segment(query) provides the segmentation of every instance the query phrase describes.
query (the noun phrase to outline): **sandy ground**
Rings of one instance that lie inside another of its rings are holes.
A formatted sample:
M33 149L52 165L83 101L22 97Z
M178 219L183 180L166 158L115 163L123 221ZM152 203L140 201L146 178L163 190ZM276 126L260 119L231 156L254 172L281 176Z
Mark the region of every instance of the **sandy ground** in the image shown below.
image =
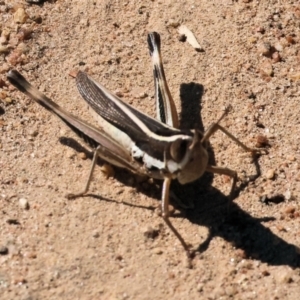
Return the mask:
M69 0L45 1L40 5L14 0L0 1L1 34L0 75L0 285L1 299L269 299L300 299L300 207L299 90L300 74L300 6L297 1L276 0L262 1L232 1L190 0L154 1ZM231 104L234 109L222 123L231 132L249 146L266 146L268 154L261 156L256 168L248 155L220 132L211 137L211 161L236 170L244 183L260 171L260 176L254 181L239 186L239 192L231 206L227 197L231 182L227 177L206 175L195 183L183 186L174 185L173 189L183 202L194 203L194 209L176 209L172 222L187 242L199 250L189 269L182 246L165 225L157 212L160 202L160 183L140 180L125 170L115 169L115 176L107 179L102 172L100 163L96 170L90 196L71 201L64 197L66 193L80 191L84 185L91 162L91 152L61 121L15 89L6 80L6 72L14 67L49 97L74 114L90 122L94 122L76 88L72 72L82 69L109 89L122 95L123 100L151 116L155 116L154 93L151 63L145 38L150 30L161 33L163 58L167 79L184 127L200 126L206 128L220 116L225 106ZM204 51L198 53L189 43L179 41L178 24L184 24L195 34Z

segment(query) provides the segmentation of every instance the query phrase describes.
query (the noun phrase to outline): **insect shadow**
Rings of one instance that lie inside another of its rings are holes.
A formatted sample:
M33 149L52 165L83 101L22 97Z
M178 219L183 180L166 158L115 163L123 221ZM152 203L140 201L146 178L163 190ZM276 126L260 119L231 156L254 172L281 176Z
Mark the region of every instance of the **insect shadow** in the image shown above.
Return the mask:
M241 209L237 204L229 200L227 196L212 186L213 174L205 173L203 177L192 183L185 185L184 188L178 188L179 184L175 182L173 187L177 196L183 199L191 199L194 204L194 208L187 210L186 217L191 223L209 228L209 233L205 241L199 245L198 251L203 253L209 246L210 242L213 238L218 236L223 238L234 246L243 250L246 257L253 258L272 265L288 265L295 268L300 266L300 256L295 245L288 243L263 226L262 223L276 220L272 217L259 219L253 217L249 214ZM204 132L204 126L201 117L201 104L203 92L203 86L193 82L182 84L180 88L181 106L181 123L184 128L198 128ZM258 160L254 160L254 165L257 173L251 176L251 180L255 180L261 174ZM208 143L208 150L210 158L210 164L215 165L215 156L212 146ZM235 198L247 186L249 182L244 182L236 189Z
M288 265L295 268L300 266L300 256L295 245L288 243L273 233L261 223L274 220L274 217L260 219L252 217L251 215L244 211L235 203L229 200L227 196L217 189L212 186L213 174L206 172L202 177L194 182L182 186L177 181L173 181L171 188L178 198L185 201L187 198L189 203L194 203L194 208L185 210L184 216L192 223L200 226L204 226L209 229L209 233L205 241L198 245L198 251L203 252L207 250L212 239L218 236L229 242L234 246L243 250L246 257L255 259L273 265ZM204 128L201 116L201 102L203 94L203 86L194 82L182 84L180 88L181 108L181 128L197 128L204 132ZM115 178L125 185L135 187L137 191L156 199L161 199L161 181L155 181L155 183L147 187L147 184L141 184L128 179L133 177L128 175L130 172L120 169L116 173ZM84 152L90 160L93 156L92 152L88 151L72 138L61 137L59 142L74 149L79 152ZM208 143L208 150L210 158L209 164L215 165L215 157L213 149ZM132 203L122 202L122 204L145 209L153 210L157 207L149 206L143 206ZM258 161L254 161L256 169L256 174L251 177L253 181L260 174L260 170ZM104 201L113 202L120 202L93 194L86 195L91 196ZM237 188L235 197L249 184L246 182ZM98 164L104 163L99 159ZM181 217L177 215L173 217Z

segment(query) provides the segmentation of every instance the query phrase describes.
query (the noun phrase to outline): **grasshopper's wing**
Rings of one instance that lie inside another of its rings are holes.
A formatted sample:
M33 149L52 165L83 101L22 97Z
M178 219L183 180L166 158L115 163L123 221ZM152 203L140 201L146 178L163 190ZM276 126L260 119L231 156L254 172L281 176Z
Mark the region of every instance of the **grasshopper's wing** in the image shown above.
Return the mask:
M163 66L162 62L161 53L160 47L161 47L160 37L159 33L154 32L149 33L147 38L150 55L152 59L153 67L153 71L155 90L155 94L157 115L157 119L166 124L177 129L179 126L178 116L175 104L172 97L167 83Z
M149 142L150 140L163 141L172 140L174 136L181 135L182 131L164 124L153 118L141 112L122 101L121 99L111 93L103 86L95 81L85 73L80 71L77 75L76 80L77 86L80 93L87 103L94 109L96 113L132 138L137 142Z
M93 148L99 147L98 153L101 158L117 166L129 169L133 172L139 173L139 166L133 161L128 152L124 150L121 146L98 129L74 116L66 111L47 97L32 85L16 70L11 70L7 75L8 80L18 89L25 94L52 113L59 117L63 121L79 136L90 146Z

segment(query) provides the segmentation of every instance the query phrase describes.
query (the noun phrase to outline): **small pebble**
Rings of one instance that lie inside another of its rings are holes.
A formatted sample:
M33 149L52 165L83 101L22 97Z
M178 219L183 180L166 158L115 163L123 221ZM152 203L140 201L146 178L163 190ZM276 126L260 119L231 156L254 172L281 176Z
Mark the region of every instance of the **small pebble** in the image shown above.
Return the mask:
M17 277L12 280L13 284L18 285L26 284L27 282L27 280L25 278L21 277Z
M11 68L8 63L4 62L2 64L1 62L0 69L0 73L2 74L6 74ZM15 90L15 87L12 85L8 85L8 89L11 91Z
M77 74L78 74L78 70L77 69L73 69L69 72L69 76L74 77L72 78L76 78Z
M247 257L247 252L246 254L245 250L241 249L237 249L235 255L236 253L236 258L242 259L246 259Z
M20 42L17 47L17 49L21 52L19 53L25 54L29 52L30 50L30 48L26 46L28 45L24 44L26 43Z
M300 79L300 72L296 73L289 74L289 78L294 81L299 81Z
M280 52L274 52L272 55L272 59L274 63L280 62L281 61L281 57L279 53Z
M20 49L17 48L15 49L6 57L6 61L12 65L14 66L23 61L22 52L21 53Z
M18 33L17 36L17 37L19 40L20 41L27 40L31 38L31 35L33 31L31 28L21 28Z
M257 27L256 30L256 32L264 34L262 33L265 33L265 31L264 27Z
M199 292L202 292L204 288L204 284L202 283L198 283L200 284L197 284L196 290Z
M11 33L11 30L9 28L5 27L6 28L3 28L1 33L1 37L6 37L4 38L8 39Z
M75 154L74 150L70 149L67 149L66 152L66 157L70 159L74 158L76 153Z
M263 270L262 273L263 277L264 275L265 277L270 275L270 272L267 270Z
M268 179L274 179L275 175L275 170L273 169L269 169L266 173L265 177Z
M29 208L29 204L27 200L28 199L22 198L20 198L19 201L19 206L23 209L28 210Z
M160 255L164 252L163 251L161 248L157 247L157 248L152 249L152 253L159 255Z
M31 130L29 133L30 136L35 137L37 136L39 132L36 130Z
M121 261L123 260L123 256L121 254L117 254L115 258L116 260Z
M279 229L277 230L281 232L285 232L288 230L284 229L286 228L281 225L276 225L276 228Z
M3 100L7 97L7 91L3 90L1 90L0 93L0 99Z
M140 87L136 87L138 88L134 88L131 92L131 95L136 99L141 99L146 97L147 95L144 90L144 89Z
M7 39L8 38L4 36L0 36L0 44L2 45L6 45L8 43Z
M149 95L147 93L143 92L142 92L138 94L138 98L142 99L147 97Z
M258 135L256 138L256 142L255 147L260 148L261 148L265 147L269 145L268 138L266 136L262 135Z
M113 177L115 174L114 168L109 164L105 163L104 162L103 166L100 167L100 170L105 174L106 178Z
M9 251L7 247L5 246L0 246L0 255L7 255Z
M289 44L295 44L295 39L291 36L287 36L286 39Z
M295 212L295 207L291 206L288 207L284 210L285 214L291 215L292 214Z
M293 12L295 17L299 19L300 19L300 7L295 7L294 12Z
M78 152L78 157L83 160L86 160L87 158L87 156L85 152L80 152L79 154Z
M24 255L24 257L31 259L33 259L37 258L37 254L34 252L25 252Z
M268 61L263 62L260 66L260 70L263 75L272 76L273 74L273 69L272 64Z
M170 19L169 21L168 19L167 26L167 27L171 27L176 28L181 24L179 22L174 20L175 19Z
M12 99L10 97L6 97L4 100L5 103L10 104L12 103Z
M119 90L115 90L114 93L116 96L121 98L125 95Z
M24 24L28 18L28 15L24 9L25 8L18 8L14 14L14 21L17 23Z
M95 238L99 238L100 237L100 233L98 231L94 231L96 232L93 232L92 236Z
M278 43L276 44L275 44L274 48L279 52L283 51L283 45L279 43Z
M278 284L282 284L291 283L293 281L292 278L292 272L289 270L278 270L276 274L274 274L274 277L277 283Z
M238 292L236 287L235 286L231 286L229 285L225 287L226 296L227 295L230 297L234 297L234 294L235 296Z
M181 34L178 36L178 40L181 42L185 42L187 38L185 34Z
M159 207L156 207L154 211L156 215L161 217L162 215L162 213L161 206L157 206Z
M50 223L47 219L44 223L44 225L46 228L51 227L52 223L51 225L51 221Z
M168 207L169 214L170 216L174 215L175 211L175 207L173 205L169 204Z
M9 48L5 45L0 45L0 54L4 53L8 53L9 52Z
M257 38L254 36L252 36L248 38L248 42L251 44L255 44L257 42Z
M288 155L287 158L288 160L292 162L292 161L296 161L296 157L292 155Z
M290 199L291 201L292 195L292 194L290 190L287 190L284 194L285 199L289 201Z
M268 57L271 56L271 45L268 43L262 43L258 45L257 48L258 53L263 55L264 56Z

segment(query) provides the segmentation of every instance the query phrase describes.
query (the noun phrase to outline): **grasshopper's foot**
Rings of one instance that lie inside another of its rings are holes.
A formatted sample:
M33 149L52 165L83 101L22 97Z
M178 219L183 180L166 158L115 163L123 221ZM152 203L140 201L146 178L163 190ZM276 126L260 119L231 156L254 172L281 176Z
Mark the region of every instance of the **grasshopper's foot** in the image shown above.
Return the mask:
M188 259L192 260L193 259L195 258L196 254L196 250L192 249L187 250L186 252Z
M259 156L268 154L268 153L267 149L252 148L251 150L250 148L250 151L253 157L259 157Z
M192 269L193 267L193 266L192 262L196 255L196 250L190 249L188 250L186 250L187 260L186 264L187 268Z

